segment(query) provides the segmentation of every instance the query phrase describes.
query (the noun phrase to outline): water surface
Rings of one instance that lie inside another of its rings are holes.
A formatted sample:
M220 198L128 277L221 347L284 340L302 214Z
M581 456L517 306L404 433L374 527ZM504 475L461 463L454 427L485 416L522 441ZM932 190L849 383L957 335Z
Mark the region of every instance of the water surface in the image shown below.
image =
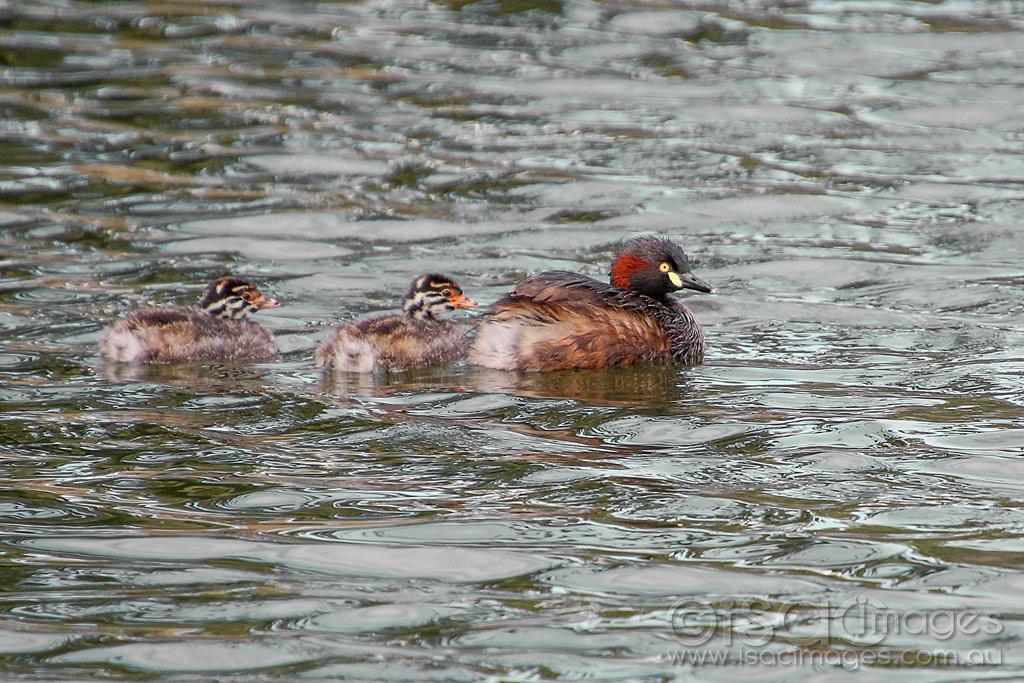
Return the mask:
M0 3L0 450L7 484L0 502L0 651L9 680L108 679L605 680L954 680L1021 675L1024 452L1024 321L1021 224L1024 175L1024 17L1013 3L937 2L672 3L509 1L467 3ZM453 367L379 379L350 377L324 383L312 367L313 350L338 322L396 307L409 281L427 270L449 273L480 303L492 303L527 273L566 268L603 278L620 239L649 231L678 240L715 295L683 295L708 335L708 362L699 368L648 367L526 376ZM230 271L287 304L258 316L277 333L283 355L272 363L134 369L104 365L94 350L103 326L143 304L191 304L209 281Z

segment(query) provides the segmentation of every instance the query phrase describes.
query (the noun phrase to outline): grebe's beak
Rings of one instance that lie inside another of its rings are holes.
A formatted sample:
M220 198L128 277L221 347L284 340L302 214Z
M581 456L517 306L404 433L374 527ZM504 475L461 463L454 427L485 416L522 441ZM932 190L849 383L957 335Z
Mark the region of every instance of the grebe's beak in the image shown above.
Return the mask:
M456 308L472 308L478 306L477 302L471 299L464 294L461 293L453 297L448 301Z
M266 296L262 294L260 294L250 302L250 303L254 309L259 310L267 308L274 308L283 305L275 299Z
M681 289L683 288L690 289L700 292L707 293L713 293L714 291L712 287L689 272L685 272L681 274L669 271L668 276L673 285Z

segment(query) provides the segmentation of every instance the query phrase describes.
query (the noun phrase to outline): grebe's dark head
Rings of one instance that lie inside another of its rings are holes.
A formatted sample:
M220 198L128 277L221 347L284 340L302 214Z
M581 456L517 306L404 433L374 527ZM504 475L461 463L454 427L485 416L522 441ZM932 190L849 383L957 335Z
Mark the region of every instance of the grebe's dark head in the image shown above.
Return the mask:
M706 293L714 292L711 286L694 276L690 271L687 256L678 245L666 239L648 236L633 239L625 243L618 252L613 262L611 274L611 283L618 288L634 291L657 299L663 297L667 294L685 288Z

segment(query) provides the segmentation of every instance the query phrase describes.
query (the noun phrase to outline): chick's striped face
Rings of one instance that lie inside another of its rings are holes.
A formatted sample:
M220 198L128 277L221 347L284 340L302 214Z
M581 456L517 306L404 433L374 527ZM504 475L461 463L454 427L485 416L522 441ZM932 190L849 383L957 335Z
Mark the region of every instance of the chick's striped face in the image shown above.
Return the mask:
M406 295L403 307L405 313L417 319L434 319L441 313L459 308L471 308L477 306L476 302L466 296L455 282L449 278L437 275L424 275L414 282Z
M200 307L213 316L228 320L235 320L246 319L253 313L261 309L280 306L279 302L262 294L256 287L242 280L235 278L223 278L211 284L200 301Z

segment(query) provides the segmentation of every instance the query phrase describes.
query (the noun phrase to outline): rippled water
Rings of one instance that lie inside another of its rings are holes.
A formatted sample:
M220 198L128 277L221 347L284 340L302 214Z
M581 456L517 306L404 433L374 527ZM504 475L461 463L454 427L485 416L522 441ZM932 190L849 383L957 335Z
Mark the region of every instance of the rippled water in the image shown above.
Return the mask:
M0 655L7 680L161 678L424 680L781 680L862 679L932 681L1022 675L1024 318L1021 220L1024 215L1024 12L1013 2L441 2L353 3L0 2L0 443L6 482L0 504ZM677 239L715 295L686 297L709 337L707 364L518 376L463 367L323 384L312 367L312 351L338 321L394 307L412 277L429 270L453 274L471 297L490 304L528 272L568 268L603 278L615 243L643 231ZM193 302L210 279L231 272L250 278L286 306L258 316L279 335L281 360L254 365L128 369L102 365L94 349L102 327L140 305Z

